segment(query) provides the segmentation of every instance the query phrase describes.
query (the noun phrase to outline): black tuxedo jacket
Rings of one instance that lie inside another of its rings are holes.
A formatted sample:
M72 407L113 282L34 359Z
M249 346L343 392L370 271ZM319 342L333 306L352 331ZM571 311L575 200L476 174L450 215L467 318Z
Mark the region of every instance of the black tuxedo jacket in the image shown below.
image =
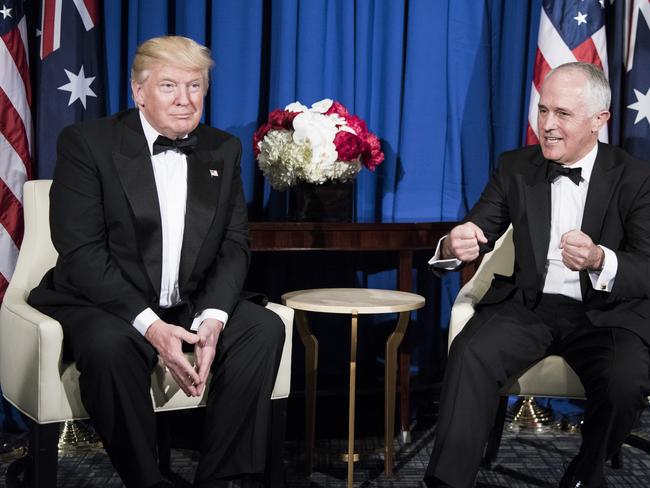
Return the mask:
M590 320L597 326L623 327L633 331L650 344L650 163L639 161L616 147L600 143L589 185L582 223L582 229L594 242L615 251L618 261L618 269L611 293L593 289L586 270L580 273L582 298ZM549 244L551 205L550 183L546 180L546 161L539 146L530 146L502 154L498 168L479 200L464 220L473 222L482 229L489 243L481 248L482 253L491 250L495 242L512 222L515 253L514 274L510 277L496 276L480 304L497 303L513 297L533 308L542 294L546 270L546 258Z
M56 266L46 274L41 283L30 295L29 302L34 305L89 305L99 307L130 322L147 307L159 312L162 249L161 218L151 159L137 110L130 110L113 116L70 126L62 131L57 145L57 162L50 197L50 219L52 239L59 256ZM224 132L201 124L194 132L198 140L197 148L187 159L187 204L180 266L179 287L184 306L183 321L188 323L195 314L206 308L216 308L231 314L241 292L250 259L247 213L240 175L241 146L238 139Z

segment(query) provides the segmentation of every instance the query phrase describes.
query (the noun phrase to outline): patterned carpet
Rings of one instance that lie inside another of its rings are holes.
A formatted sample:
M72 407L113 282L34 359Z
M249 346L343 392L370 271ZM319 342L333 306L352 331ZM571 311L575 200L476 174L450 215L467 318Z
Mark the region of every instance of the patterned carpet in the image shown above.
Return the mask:
M519 432L505 432L498 458L492 469L481 469L476 487L485 488L508 487L555 487L562 474L563 467L577 450L579 435L556 430L545 433ZM412 442L404 445L396 443L395 477L387 478L383 475L383 458L377 452L381 450L381 439L374 436L362 436L357 443L362 452L370 452L355 466L355 487L410 488L423 486L420 480L427 464L435 431L434 425L415 426ZM346 465L338 459L346 444L346 439L324 439L320 436L317 444L314 472L308 477L303 469L304 443L292 438L285 443L285 456L287 486L291 488L345 487ZM59 488L118 488L122 486L102 448L97 446L68 447L60 452L58 482ZM607 467L607 477L610 488L650 487L650 455L634 447L624 446L623 456L624 468L616 470ZM188 450L174 449L172 453L172 469L185 480L192 480L197 460L197 452ZM0 456L0 472L2 476L0 486L4 486L4 475L10 462L21 454L16 450ZM642 418L642 422L636 434L650 441L650 410ZM259 486L251 481L232 483L238 487L251 488Z

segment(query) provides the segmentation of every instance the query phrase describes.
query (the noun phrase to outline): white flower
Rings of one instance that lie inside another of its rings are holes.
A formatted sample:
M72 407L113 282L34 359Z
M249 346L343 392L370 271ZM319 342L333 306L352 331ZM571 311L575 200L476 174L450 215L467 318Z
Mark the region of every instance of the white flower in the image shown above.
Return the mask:
M337 131L336 125L331 119L324 115L313 112L303 112L295 117L293 123L294 130L293 139L296 144L303 145L309 145L312 152L312 162L316 164L320 162L331 163L335 162L338 156L334 142Z
M343 125L338 125L338 130L341 131L349 132L350 133L356 135L356 131L347 125L344 120Z
M333 100L331 99L327 99L327 98L314 103L313 103L310 110L317 113L321 113L323 114L327 112L332 105L333 104Z
M285 111L296 112L305 112L309 110L307 106L304 105L299 102L293 102L289 104L284 108Z
M299 172L303 166L308 165L312 158L310 147L305 145L300 146L293 143L291 131L285 130L270 130L258 144L259 151L258 160L260 169L269 180L273 187L280 190L288 188L296 183Z

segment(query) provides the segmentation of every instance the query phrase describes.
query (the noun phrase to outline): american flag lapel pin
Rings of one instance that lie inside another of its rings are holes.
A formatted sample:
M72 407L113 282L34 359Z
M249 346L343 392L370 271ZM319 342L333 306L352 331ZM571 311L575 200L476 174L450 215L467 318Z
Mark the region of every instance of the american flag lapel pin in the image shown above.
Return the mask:
M217 170L214 170L213 169L209 170L210 172L210 176L213 177L218 177L219 175Z

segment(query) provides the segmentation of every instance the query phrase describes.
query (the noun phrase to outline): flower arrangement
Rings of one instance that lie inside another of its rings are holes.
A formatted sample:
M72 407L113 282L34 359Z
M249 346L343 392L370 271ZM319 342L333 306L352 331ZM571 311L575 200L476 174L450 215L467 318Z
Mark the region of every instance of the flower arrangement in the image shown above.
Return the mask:
M272 187L279 190L283 190L301 182L321 184L327 181L346 181L355 177L363 165L372 171L383 161L384 157L378 137L369 131L364 121L355 115L350 114L343 105L330 99L325 99L315 103L309 108L297 101L286 106L284 110L276 109L269 114L268 122L262 125L254 134L253 143L254 153L261 171L269 180Z

